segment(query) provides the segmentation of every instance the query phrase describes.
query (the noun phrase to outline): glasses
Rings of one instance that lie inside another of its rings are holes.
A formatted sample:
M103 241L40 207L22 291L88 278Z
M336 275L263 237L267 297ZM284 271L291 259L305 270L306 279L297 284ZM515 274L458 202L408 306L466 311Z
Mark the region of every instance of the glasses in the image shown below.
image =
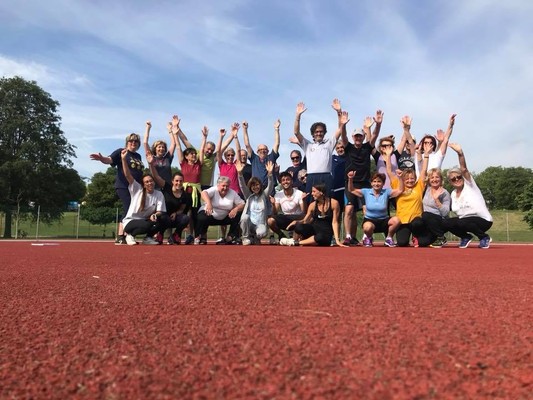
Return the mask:
M451 183L452 182L455 182L463 180L463 176L459 175L460 176L455 176L450 178Z
M268 149L258 149L258 152L268 152Z
M128 140L129 143L140 143L140 141L135 139L131 139L133 140Z
M228 153L227 152L226 157L235 157L235 154L233 153Z
M424 141L423 144L433 144L433 142L431 141Z
M393 145L391 144L383 144L379 147L393 147Z
M296 157L291 157L291 160L295 161L300 160L300 157L298 156Z

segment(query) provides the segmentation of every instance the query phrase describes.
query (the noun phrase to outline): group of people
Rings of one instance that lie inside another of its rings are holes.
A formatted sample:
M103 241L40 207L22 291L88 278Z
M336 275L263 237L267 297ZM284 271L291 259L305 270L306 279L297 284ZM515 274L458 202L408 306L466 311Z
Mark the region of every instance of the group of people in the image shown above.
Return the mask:
M446 245L446 231L460 238L459 248L466 248L476 235L481 248L489 248L491 239L487 233L493 222L481 193L467 167L463 149L459 144L449 142L455 122L455 114L450 117L446 131L438 130L435 135L424 135L417 145L411 133L411 117L401 117L402 136L396 148L393 134L378 139L384 115L379 109L373 117L365 117L362 127L354 130L349 141L347 130L349 116L336 98L331 105L338 118L338 125L333 135L328 136L326 124L317 121L310 127L311 139L306 138L300 131L300 121L306 110L304 102L297 105L293 136L288 141L301 147L290 152L291 164L284 172L279 169L280 120L274 122L274 141L271 151L266 144L259 144L255 152L250 143L247 122L233 124L229 133L220 128L217 146L208 140L209 130L203 126L201 146L196 150L181 129L179 116L174 116L167 126L170 137L170 147L162 139L149 144L151 123L147 121L143 142L146 159L150 173L145 173L139 150L141 137L134 133L127 136L124 148L119 148L110 155L91 154L92 159L117 167L115 190L123 205L123 216L115 243L137 245L136 236L144 235L143 244L162 244L166 238L167 244L180 244L186 230L185 244L206 244L209 226L220 226L221 236L217 244L260 244L271 232L269 243L290 246L359 246L357 212L362 210L362 246L373 247L376 232L385 235L384 245L390 247L441 247ZM441 167L448 148L456 152L460 166L448 169L447 178L453 188L452 194L444 188ZM176 149L180 172L172 173L171 167ZM220 170L215 186L211 185L217 164ZM241 127L245 149L241 148L238 134ZM344 227L344 239L341 235L341 222ZM372 173L372 158L376 168Z

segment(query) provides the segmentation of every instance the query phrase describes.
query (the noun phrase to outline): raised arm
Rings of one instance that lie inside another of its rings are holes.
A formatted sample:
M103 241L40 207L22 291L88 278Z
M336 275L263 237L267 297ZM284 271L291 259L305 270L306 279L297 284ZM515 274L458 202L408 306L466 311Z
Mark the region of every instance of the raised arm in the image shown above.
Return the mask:
M421 166L419 179L426 180L428 164L429 162L429 154L433 152L433 144L431 143L422 143L423 149L423 151L424 149L422 166Z
M406 115L407 116L402 117L401 122L403 129L403 134L401 143L405 140L404 147L405 145L409 146L411 157L414 157L415 155L416 150L416 146L413 138L411 134L410 130L412 119L411 117Z
M222 145L223 139L226 134L226 130L222 128L222 129L219 130L220 135L219 136L219 140L217 146L218 149L220 150L216 152L216 155L217 161L219 165L220 166L223 162L223 152L225 148L223 150Z
M300 131L300 122L301 116L307 109L304 104L305 103L302 102L298 103L296 109L296 113L294 127L294 134L298 140L299 144L303 144L304 140L304 138Z
M383 152L382 155L385 162L387 175L390 181L392 187L392 182L397 178L395 174L392 170L391 156L393 151L392 147L386 147ZM403 180L399 179L400 184L403 184Z
M340 128L340 121L342 113L342 111L341 104L339 99L335 98L332 102L332 107L335 111L337 113L338 121L338 125Z
M274 142L272 150L276 153L279 153L280 139L280 126L281 124L280 119L277 119L274 124Z
M175 151L177 138L178 130L176 127L176 134L175 136L173 128L173 124L174 123L170 122L167 125L167 130L169 134L170 138L170 144L168 149L168 153L172 156L173 156ZM179 123L178 121L178 125L179 127Z
M159 174L153 162L154 158L152 154L150 153L147 157L147 162L148 162L151 174L158 187L162 188L164 187L166 182L165 181Z
M186 149L187 148L194 148L194 147L188 139L187 137L179 125L180 121L179 117L176 115L173 116L172 124L173 133L176 125L177 131L179 138L183 143ZM177 145L180 143L176 143Z
M470 182L471 182L471 175L467 167L466 160L461 145L457 143L449 143L449 147L451 148L457 153L459 161L459 166L462 172L464 179Z
M124 148L121 152L121 156L122 164L124 175L130 185L134 182L134 179L127 163L127 156L128 150Z
M380 132L384 114L382 110L378 109L374 118L375 126L370 142L370 144L374 147Z
M355 195L359 197L363 197L363 195L361 189L355 188L353 182L353 178L355 177L356 173L356 171L349 171L347 175L348 179L348 191Z
M441 130L437 133L439 138L440 137L442 137L442 141L440 138L439 139L441 142L439 148L439 149L444 157L445 156L448 146L449 141L452 133L455 121L456 114L452 114L449 121L448 127L445 133L443 135Z
M253 150L250 144L248 132L248 126L249 126L247 121L243 121L242 123L243 133L243 138L245 146L249 156L250 157L253 152Z
M185 161L182 148L181 146L180 139L182 139L181 135L177 134L175 135L174 135L176 142L176 146L178 159L178 163L180 164ZM186 147L187 147L185 143L184 143Z
M104 156L100 153L93 153L91 154L90 155L90 159L102 162L102 163L110 165L113 162L110 156Z
M145 132L143 138L143 143L145 151L145 154L148 158L148 154L151 154L151 151L149 143L149 138L150 132L152 125L150 121L146 121L146 125Z
M269 196L273 189L274 185L273 172L275 165L272 161L271 162L270 160L265 163L265 167L267 172L267 179L268 181L267 186L264 191L264 193L268 196Z
M205 149L205 148L207 141L208 133L209 131L207 126L204 126L202 129L202 139L198 156L198 161L199 159L200 164L203 164Z
M363 130L365 137L366 141L374 146L372 143L371 127L375 122L373 118L368 116L367 116L364 121L363 126ZM374 142L375 144L375 139Z
M244 162L243 164L237 156L236 159L235 164L238 174L238 180L239 186L244 197L246 199L251 196L252 193L246 184L243 174L244 166Z
M334 139L337 141L343 132L346 137L346 126L349 121L349 117L348 112L344 111L342 111L340 116L339 119L339 126L335 133Z

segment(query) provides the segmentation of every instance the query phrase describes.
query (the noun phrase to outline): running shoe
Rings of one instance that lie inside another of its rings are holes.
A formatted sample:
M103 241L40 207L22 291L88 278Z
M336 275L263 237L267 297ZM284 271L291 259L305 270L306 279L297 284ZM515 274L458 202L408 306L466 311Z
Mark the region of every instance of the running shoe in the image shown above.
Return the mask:
M124 235L118 235L114 243L116 245L122 245L126 244L126 239Z
M137 243L135 239L132 235L127 234L125 238L125 243L126 241L127 245L136 245Z
M396 245L391 237L387 237L384 242L384 245L388 247L396 247Z
M492 243L492 238L489 236L487 236L481 239L480 240L478 247L484 249L488 249L490 246L491 241Z
M214 243L217 245L224 245L226 244L226 240L225 239L221 237L222 238L220 238Z
M199 237L194 239L193 240L194 245L199 245L201 241L201 240Z
M186 238L185 243L187 245L193 244L194 242L194 237L192 235L188 235Z
M350 246L352 243L351 244L352 238L350 237L346 237L343 242L343 245L348 246Z
M363 238L363 246L366 247L372 247L373 245L373 238L364 236L366 237Z
M156 241L160 244L162 244L163 240L163 237L162 233L158 232L155 238Z
M207 239L205 238L200 238L200 239L195 239L195 245L196 244L203 245L207 245ZM196 243L197 240L198 240L198 243Z
M350 238L350 245L355 246L359 246L360 244L360 243L355 237L351 237L353 238Z
M144 245L158 245L160 244L157 240L150 236L146 236L143 240L142 243Z
M251 245L252 243L252 242L249 238L245 238L242 240L242 244L245 246Z
M413 247L418 248L416 247L420 247L419 246L418 238L414 236L413 235L412 240Z
M467 248L471 241L472 241L473 237L469 235L470 236L464 237L466 238L461 238L460 243L458 247L462 249Z
M443 237L438 237L434 242L430 244L430 247L435 248L442 248L447 242L445 238Z
M298 246L298 242L295 240L291 238L282 238L280 241L280 245L285 246Z
M277 245L278 243L274 235L271 235L269 239L269 244L272 245Z

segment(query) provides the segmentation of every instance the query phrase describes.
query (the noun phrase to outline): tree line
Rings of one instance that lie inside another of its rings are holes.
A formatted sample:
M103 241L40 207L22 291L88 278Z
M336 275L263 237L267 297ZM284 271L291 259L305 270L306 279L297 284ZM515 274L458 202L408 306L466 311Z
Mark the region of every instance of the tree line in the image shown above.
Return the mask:
M59 103L33 81L28 81L20 77L4 78L0 78L0 184L2 188L0 192L0 211L5 214L4 238L12 237L11 226L13 218L19 218L22 212L28 212L35 217L40 209L40 217L45 223L61 218L69 201L77 201L84 205L80 209L81 218L91 223L104 225L115 222L116 210L120 205L114 191L115 168L109 168L105 171L94 174L87 187L77 171L72 168L72 158L76 156L75 147L68 142L61 128L61 118L58 112ZM533 170L529 168L496 166L473 175L490 209L522 210L525 214L524 219L533 230Z

